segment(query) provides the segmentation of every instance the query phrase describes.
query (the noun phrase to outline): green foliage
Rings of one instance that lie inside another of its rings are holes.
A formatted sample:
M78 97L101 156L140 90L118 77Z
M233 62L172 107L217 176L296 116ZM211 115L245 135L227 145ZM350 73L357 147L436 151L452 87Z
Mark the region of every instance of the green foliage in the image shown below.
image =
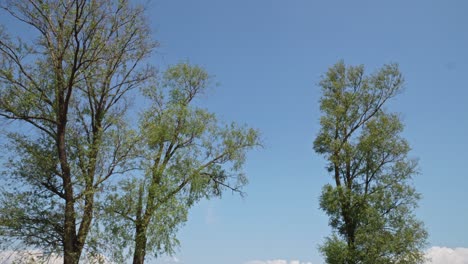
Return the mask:
M203 93L210 82L210 77L203 68L185 63L181 63L167 69L162 78L160 87L153 86L145 88L144 95L151 101L151 107L142 113L140 123L140 158L142 177L135 177L118 184L115 191L107 199L108 210L105 223L108 234L112 234L109 244L116 246L112 251L117 259L121 260L125 259L125 253L130 253L142 263L147 251L156 256L163 253L172 254L179 243L176 236L178 228L187 220L188 211L192 205L201 199L220 196L226 189L241 193L241 188L248 182L242 171L246 151L260 144L257 130L233 124L224 125L219 122L214 114L196 105L196 98Z
M128 103L126 94L141 86L154 75L154 70L141 64L157 44L149 39L149 33L141 8L133 8L127 0L117 1L104 0L88 1L75 0L67 1L22 1L6 0L0 2L3 12L30 26L34 33L23 40L10 37L5 30L0 29L0 116L5 122L17 121L9 128L8 156L10 160L3 169L1 182L7 182L0 192L0 238L9 241L22 242L25 248L37 247L47 252L57 252L64 256L66 263L78 263L83 250L88 251L94 247L88 237L97 210L101 205L100 195L108 187L107 182L116 175L125 173L134 167L131 159L135 153L136 133L129 128L126 121Z
M396 114L388 113L383 108L384 103L401 91L403 79L396 64L386 65L377 72L369 76L364 76L364 66L348 67L341 62L330 68L320 83L323 93L320 104L323 115L320 120L321 129L313 144L316 152L325 156L329 162L327 168L332 175L334 185L329 184L324 187L320 199L320 206L330 218L329 223L334 233L320 248L328 263L422 263L423 259L422 248L425 244L427 234L421 222L415 219L412 211L417 205L419 195L410 183L413 175L417 174L417 161L407 157L410 150L408 142L400 136L403 126Z
M9 135L11 144L10 149L19 156L12 159L6 164L8 169L1 174L5 184L1 188L2 193L0 200L1 229L0 234L3 240L13 237L21 237L27 245L33 245L47 248L51 251L59 251L61 246L61 232L63 213L60 208L62 203L56 194L62 192L57 177L57 156L49 139L44 137L33 141L24 136L13 133Z
M138 131L134 131L126 122L130 91L143 88L155 76L153 67L141 65L157 44L149 39L150 34L141 8L131 6L129 0L63 1L25 1L5 0L0 3L1 10L34 29L36 39L30 42L10 37L4 29L0 27L0 118L7 121L18 121L18 126L9 126L8 145L10 159L2 173L2 182L8 182L0 190L0 237L7 246L9 241L22 241L24 247L36 247L63 255L66 263L78 263L84 250L89 255L98 256L100 252L112 253L115 260L123 263L125 253L133 252L142 264L147 250L156 254L172 252L177 244L176 233L178 227L186 221L188 209L200 199L219 196L227 189L240 193L247 180L242 171L246 151L258 145L258 131L234 124L223 125L218 122L215 115L197 106L194 99L202 93L209 84L210 76L200 67L182 63L168 69L158 85L141 90L152 104L140 117ZM115 175L123 175L119 180Z

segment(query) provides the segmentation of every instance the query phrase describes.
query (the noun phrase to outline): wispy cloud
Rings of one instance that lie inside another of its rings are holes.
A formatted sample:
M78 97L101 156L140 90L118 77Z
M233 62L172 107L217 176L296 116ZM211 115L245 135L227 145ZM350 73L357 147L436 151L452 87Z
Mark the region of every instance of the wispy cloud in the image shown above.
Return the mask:
M426 252L426 256L427 260L424 264L468 264L468 248L455 248L441 247L435 246L430 248ZM243 263L245 264L312 264L312 262L305 262L297 260L272 259L274 260L254 260ZM313 264L318 264L317 262Z
M1 251L0 254L0 263L3 264L22 263L33 262L33 263L38 261L43 256L42 252L37 250L21 251L10 251L6 250L8 251ZM49 263L54 264L63 263L63 259L55 255L53 255L48 259Z
M312 262L302 262L298 260L293 260L289 261L287 260L278 259L274 260L257 260L249 261L243 264L312 264Z
M205 214L205 224L210 225L215 224L217 221L216 210L213 204L211 202L206 209Z
M452 248L435 246L428 249L426 253L427 260L425 264L468 264L468 248ZM40 251L0 251L0 263L5 264L10 264L22 260L37 260L42 255ZM256 260L248 261L242 264L314 264L309 261L275 259L270 260ZM182 264L179 258L172 256L173 257L166 256L159 259L157 263L170 264ZM48 263L53 264L63 263L63 259L61 257L54 255L49 261ZM95 261L85 258L83 263L92 263ZM106 264L111 262L105 261Z
M432 247L426 251L426 256L428 259L427 264L468 264L468 248L458 248L438 247Z
M157 263L164 264L180 264L182 263L179 258L178 258L175 256L164 256L159 259Z
M50 264L59 264L63 263L63 258L55 254L44 256L42 251L36 250L23 250L21 251L0 251L0 264L11 264L16 263L14 264L31 263L42 263L44 262ZM107 260L104 256L95 257L95 258L83 256L80 263L87 264L94 264L98 263L111 264L111 262Z

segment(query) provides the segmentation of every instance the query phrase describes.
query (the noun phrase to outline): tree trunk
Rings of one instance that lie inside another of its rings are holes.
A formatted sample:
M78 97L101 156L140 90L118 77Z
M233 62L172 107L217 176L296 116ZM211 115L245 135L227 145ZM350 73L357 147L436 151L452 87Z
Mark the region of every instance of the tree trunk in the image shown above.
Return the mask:
M144 263L146 252L147 239L146 234L146 227L141 224L142 223L137 223L136 227L135 240L135 248L134 253L133 264L144 264Z
M64 254L64 264L79 264L80 255L81 255L80 253L76 252L73 250L72 252L68 251L65 251Z
M63 94L58 95L59 106L60 110L57 117L58 121L57 128L57 137L56 141L59 160L62 173L61 177L63 182L65 203L63 240L64 260L64 264L78 264L82 250L79 250L77 246L76 217L73 184L72 182L71 171L68 161L66 146L66 140L65 138L66 132L68 105L64 100Z
M81 252L76 252L76 242L75 221L73 205L73 202L66 201L65 210L65 218L64 229L63 240L64 260L64 264L78 264L79 258Z

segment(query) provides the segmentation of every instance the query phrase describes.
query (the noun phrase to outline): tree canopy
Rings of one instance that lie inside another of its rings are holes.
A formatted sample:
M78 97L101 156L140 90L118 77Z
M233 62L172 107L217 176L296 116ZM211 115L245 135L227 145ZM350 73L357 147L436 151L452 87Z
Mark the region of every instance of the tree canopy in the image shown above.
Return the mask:
M247 127L219 122L214 114L196 104L195 100L209 86L211 78L203 68L183 63L170 67L158 81L154 68L143 63L158 44L152 40L142 8L132 6L129 1L93 0L75 0L71 1L5 1L0 4L3 10L35 30L35 40L21 35L17 40L4 30L0 30L0 116L4 122L15 121L8 129L8 160L2 174L2 180L8 183L0 188L0 237L5 242L20 241L24 247L38 248L47 253L63 255L64 263L77 264L84 255L110 254L115 261L125 261L125 252L133 254L134 263L144 263L147 251L156 254L171 254L178 243L176 236L177 228L186 221L189 208L200 199L221 195L227 189L240 193L247 180L242 170L246 152L259 144L258 131ZM129 116L130 97L136 94L143 95L150 106L146 109L139 108L134 112L143 111L141 117Z
M64 263L78 263L87 242L95 212L97 195L111 177L128 169L127 159L132 149L133 139L126 126L125 117L128 104L128 92L142 85L155 74L153 69L142 64L157 44L151 39L141 8L132 7L127 0L119 1L102 0L42 1L12 1L1 1L1 8L18 21L30 27L35 34L13 38L3 28L0 32L0 116L5 120L16 121L17 126L12 126L8 135L10 160L2 177L11 184L3 187L1 194L0 212L1 238L24 242L25 246L44 248L49 252L61 252L64 256Z
M333 184L324 185L320 201L320 207L329 217L329 223L334 232L320 248L328 263L345 263L349 264L364 263L423 263L422 248L425 244L427 234L421 222L414 218L413 211L420 196L411 184L411 179L417 172L417 160L407 157L410 150L409 144L401 135L403 126L398 115L387 111L384 107L385 103L400 92L403 86L403 78L396 64L385 65L374 74L364 75L364 66L346 66L343 62L339 62L328 70L321 80L322 95L320 106L323 114L320 120L321 129L314 142L314 148L317 153L323 155L328 161L327 169L333 180Z
M224 189L240 193L247 180L242 170L246 152L260 144L258 131L244 126L219 122L214 114L196 104L196 100L205 90L210 83L210 77L202 67L181 63L168 68L165 72L159 86L149 86L143 92L150 102L150 107L142 113L140 124L140 159L142 176L125 180L119 183L114 193L108 197L108 212L106 224L109 229L111 244L117 247L112 251L122 258L121 253L128 249L133 253L133 263L143 263L147 252L151 252L156 255L164 253L171 254L178 243L175 233L180 224L186 222L188 210L193 204L202 198L221 196ZM133 244L127 243L131 239Z

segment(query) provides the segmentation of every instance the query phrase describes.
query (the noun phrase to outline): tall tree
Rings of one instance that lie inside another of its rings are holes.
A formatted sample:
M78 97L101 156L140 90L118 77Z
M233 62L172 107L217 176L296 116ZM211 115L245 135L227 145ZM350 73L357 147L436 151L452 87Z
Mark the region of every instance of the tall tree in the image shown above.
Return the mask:
M234 124L224 125L218 122L214 114L197 106L196 99L203 93L210 81L208 74L200 67L182 63L171 67L165 72L160 87L150 87L144 92L151 104L150 108L143 113L140 124L143 172L142 177L129 180L119 184L120 188L109 197L110 213L107 224L110 234L114 233L109 244L118 246L117 253L126 252L122 247L128 247L133 255L133 264L143 264L148 251L155 254L164 253L171 253L177 244L176 233L178 226L186 221L188 208L200 199L206 197L220 196L225 189L241 193L241 188L246 182L246 178L242 172L246 152L259 144L258 132L253 129ZM132 244L127 243L132 238Z
M320 200L320 206L330 218L329 223L334 232L320 248L327 262L332 264L383 263L423 263L422 248L425 244L427 234L421 222L415 219L413 211L420 196L411 184L411 180L417 171L417 161L408 157L410 149L408 142L400 136L404 126L397 115L384 110L384 104L402 90L403 78L396 64L385 65L374 74L365 75L363 66L345 66L344 62L339 62L328 70L320 83L323 93L320 102L320 107L323 114L320 120L321 129L314 142L315 151L324 156L328 162L327 168L333 179L333 183L324 186Z
M141 8L130 7L128 0L60 0L26 1L6 0L1 2L2 10L29 27L29 35L16 40L8 35L4 30L0 30L0 118L19 122L17 126L12 125L9 133L11 160L2 178L12 184L2 190L0 208L0 236L14 241L22 241L25 245L43 248L47 251L61 251L66 264L77 264L86 244L95 212L97 195L105 186L106 181L113 175L128 170L127 159L133 149L132 135L126 128L124 117L127 109L126 94L143 83L154 74L152 69L141 64L155 46L150 36Z

